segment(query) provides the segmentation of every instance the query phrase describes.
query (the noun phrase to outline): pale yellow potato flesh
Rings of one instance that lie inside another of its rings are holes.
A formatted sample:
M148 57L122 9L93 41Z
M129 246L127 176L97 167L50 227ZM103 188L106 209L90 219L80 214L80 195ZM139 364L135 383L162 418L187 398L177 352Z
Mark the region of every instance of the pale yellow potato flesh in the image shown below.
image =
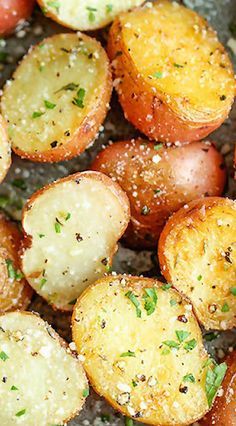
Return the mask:
M46 0L38 0L38 2L45 14L63 25L70 28L83 31L97 29L108 25L117 15L134 7L142 4L145 0L65 0L59 0L55 2Z
M233 293L236 289L236 202L227 199L217 198L208 198L191 203L172 216L164 229L159 242L159 259L163 275L182 293L186 295L191 301L197 316L206 329L228 329L236 326L236 298Z
M88 285L109 271L113 255L117 248L117 242L127 227L129 220L129 204L123 191L106 176L96 172L83 172L58 181L33 196L25 210L22 225L26 235L22 257L22 269L28 281L35 291L56 307L60 309L71 310L77 298Z
M124 276L102 278L87 289L78 300L73 312L72 325L73 339L76 344L78 352L84 357L83 365L92 385L97 392L111 403L113 407L126 415L144 423L161 426L174 425L188 425L203 416L208 409L208 405L205 390L207 354L203 346L200 328L193 314L191 305L182 298L180 294L173 289L167 289L159 282L153 279ZM154 311L148 315L145 306L146 288L156 291L157 301ZM187 332L182 342L178 341L176 331ZM131 293L136 297L140 314L129 297ZM184 347L190 341L195 341L192 350L188 350ZM168 341L176 343L179 348L172 348L168 347ZM194 382L185 381L186 376L192 374Z
M75 34L60 34L44 40L30 50L14 73L14 79L6 83L1 102L1 107L3 115L8 124L8 134L14 150L20 155L41 161L46 160L58 160L70 158L86 148L92 141L104 117L108 105L103 105L104 99L109 98L110 89L108 81L110 73L108 61L105 51L97 41L81 33ZM57 158L56 152L69 144L73 139L78 143L71 147ZM79 139L85 137L92 130L92 135L81 148ZM76 106L76 100L81 96L82 100ZM78 90L82 90L79 95Z
M23 312L12 312L0 316L0 367L1 371L0 392L1 399L0 422L1 426L12 426L19 425L30 426L41 425L45 426L62 424L77 414L81 409L85 399L83 395L88 386L84 371L78 359L73 356L66 344L47 323L34 314Z
M11 149L10 144L7 137L6 127L5 122L4 124L1 114L0 117L0 182L2 182L6 175L9 168L11 164Z
M121 36L125 51L123 52L141 80L147 85L154 95L156 94L183 119L202 123L216 120L225 114L225 110L231 107L235 93L235 84L233 68L227 53L219 42L216 34L198 14L176 3L163 0L156 2L154 6L136 9L131 13L124 14L119 17L121 28Z

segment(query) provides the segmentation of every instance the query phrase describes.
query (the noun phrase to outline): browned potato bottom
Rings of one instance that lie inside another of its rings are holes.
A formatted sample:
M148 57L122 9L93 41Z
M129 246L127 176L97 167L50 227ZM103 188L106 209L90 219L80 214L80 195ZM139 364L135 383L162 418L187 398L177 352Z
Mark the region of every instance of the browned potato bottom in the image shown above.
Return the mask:
M215 384L212 376L215 369L203 346L201 331L192 311L192 306L175 290L169 285L150 279L126 276L111 276L100 280L86 290L78 300L73 313L72 324L73 338L79 352L84 358L84 367L92 385L97 392L108 400L113 407L126 415L148 424L161 426L178 425L188 425L202 417L209 409L225 373L225 365L218 366L216 373L218 384L214 390L211 385Z
M212 197L201 200L193 201L181 209L169 219L160 237L158 253L161 270L166 279L174 285L179 291L187 296L191 301L197 316L206 329L219 329L224 330L232 328L236 325L236 299L235 295L236 271L236 202L226 198Z

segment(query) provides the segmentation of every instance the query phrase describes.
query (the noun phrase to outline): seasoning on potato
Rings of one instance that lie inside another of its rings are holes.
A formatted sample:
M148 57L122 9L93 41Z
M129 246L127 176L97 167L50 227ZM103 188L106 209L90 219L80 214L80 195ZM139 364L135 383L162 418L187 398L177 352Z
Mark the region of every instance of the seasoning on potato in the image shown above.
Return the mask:
M101 28L109 24L116 16L125 11L129 10L133 7L141 5L144 1L144 0L90 0L59 0L55 1L41 0L37 0L44 14L64 26L76 30L87 31Z
M107 55L97 40L80 33L75 34L59 34L46 39L31 49L16 70L11 81L7 82L3 90L1 105L2 113L8 124L8 133L14 151L23 158L29 159L40 162L53 162L70 159L84 151L93 141L106 115L108 109L111 92L111 77Z
M51 327L36 314L25 312L12 312L0 316L0 362L1 374L0 387L1 399L0 422L1 426L14 426L20 424L27 426L44 425L60 425L64 424L76 415L81 410L88 392L88 383L79 360L72 354L68 346Z
M166 148L161 144L156 144L143 140L131 140L112 144L99 153L92 165L92 169L105 173L120 185L127 194L131 205L131 221L125 236L125 243L134 248L153 248L157 246L157 241L168 217L189 201L206 196L217 196L222 194L224 188L226 175L223 158L211 142L197 142L179 147Z
M235 294L236 272L236 202L227 198L212 197L193 201L181 209L170 218L163 230L159 242L158 255L162 273L166 279L172 283L181 293L186 295L192 303L197 317L206 329L216 329L223 330L230 329L236 326L236 299Z
M78 352L84 357L83 365L91 383L97 393L105 398L117 410L123 414L145 423L159 426L174 425L186 425L198 420L209 410L226 371L226 365L215 366L204 349L200 327L192 311L192 307L171 285L161 283L154 279L118 275L103 278L87 289L78 300L73 312L72 323L73 340L76 344Z
M224 48L217 38L215 31L195 12L180 5L176 2L161 0L145 7L120 15L114 22L111 28L108 43L108 53L113 65L115 84L126 118L151 139L168 142L176 142L195 141L205 137L221 125L228 115L234 100L235 90L235 84L233 68L229 57Z
M22 269L26 278L35 291L43 297L56 308L68 311L72 310L77 298L88 285L110 271L113 256L117 249L117 243L127 227L130 217L129 203L126 195L119 186L106 176L101 173L88 171L72 175L57 181L33 194L24 209L22 225L24 232L23 250L21 259Z
M17 226L12 222L2 213L0 213L0 287L0 313L2 313L17 309L26 309L30 302L33 291L26 281L20 269L20 264L19 253L21 241L22 238Z

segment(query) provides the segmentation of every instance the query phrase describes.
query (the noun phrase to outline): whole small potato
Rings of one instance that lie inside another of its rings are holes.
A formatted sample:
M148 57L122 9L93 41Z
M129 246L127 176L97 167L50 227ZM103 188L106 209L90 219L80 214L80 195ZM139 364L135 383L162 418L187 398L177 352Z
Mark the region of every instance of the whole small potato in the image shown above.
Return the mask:
M99 154L92 165L92 169L103 172L119 183L128 195L131 205L131 221L125 236L126 245L135 248L154 248L165 223L171 214L190 201L201 197L221 195L224 188L226 177L225 167L222 156L210 142L196 142L178 147L165 148L162 144L155 144L139 139L137 140L118 142L108 147Z
M200 423L201 426L208 426L212 425L217 426L236 426L236 351L235 351L226 358L226 362L228 366L228 369L222 384L223 394L224 395L220 394L216 399L212 409L204 418Z
M35 0L0 0L0 35L6 35L12 32L15 28L18 25L19 21L27 19L31 15L34 6Z

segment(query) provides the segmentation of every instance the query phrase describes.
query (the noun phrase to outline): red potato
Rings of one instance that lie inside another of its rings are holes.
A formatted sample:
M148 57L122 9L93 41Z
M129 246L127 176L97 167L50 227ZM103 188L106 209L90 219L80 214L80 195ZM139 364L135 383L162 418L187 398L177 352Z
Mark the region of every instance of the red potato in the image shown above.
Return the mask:
M197 142L179 147L164 148L161 144L155 145L153 143L142 140L120 141L108 147L104 151L100 152L92 165L92 169L105 173L118 183L128 195L131 206L131 221L125 236L126 245L137 248L151 248L156 246L157 241L166 221L171 214L190 201L197 198L222 194L225 183L226 175L223 159L221 155L210 142Z
M35 1L36 0L0 0L0 35L6 35L12 32L16 27L21 20L25 20L29 18L32 13Z
M223 395L217 397L214 404L212 409L204 418L200 423L201 426L208 426L212 425L217 426L235 426L236 422L236 351L235 351L227 357L226 361L228 368L226 375L222 384L223 391Z

